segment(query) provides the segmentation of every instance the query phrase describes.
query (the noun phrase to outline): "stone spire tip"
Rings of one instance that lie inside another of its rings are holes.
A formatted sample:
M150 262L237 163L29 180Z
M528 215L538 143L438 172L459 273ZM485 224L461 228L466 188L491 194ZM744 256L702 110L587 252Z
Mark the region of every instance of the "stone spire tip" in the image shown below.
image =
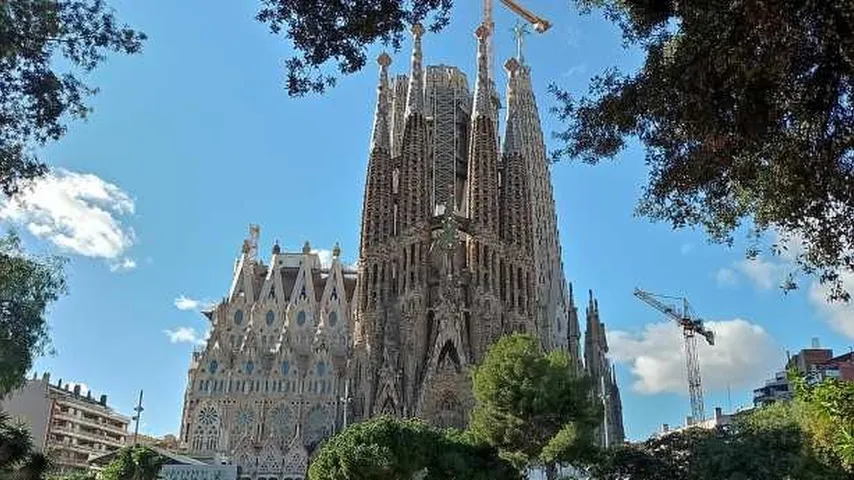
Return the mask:
M392 58L385 52L384 52L379 55L377 59L377 63L383 68L385 68L389 67L392 63Z
M425 31L424 27L419 23L417 23L412 26L411 31L411 32L415 38L421 38L425 32Z

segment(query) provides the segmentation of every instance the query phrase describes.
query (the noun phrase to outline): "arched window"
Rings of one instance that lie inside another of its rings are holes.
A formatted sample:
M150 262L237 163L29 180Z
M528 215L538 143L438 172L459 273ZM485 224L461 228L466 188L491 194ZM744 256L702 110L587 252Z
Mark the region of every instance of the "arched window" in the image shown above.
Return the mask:
M250 360L246 362L245 367L245 373L250 374L252 374L254 370L255 366L253 361Z
M266 313L266 322L267 326L272 326L275 321L275 313L271 310Z
M243 323L244 315L242 310L239 309L235 311L234 316L234 322L236 325L240 325Z
M211 360L208 369L210 374L216 374L218 367L218 362L215 360Z
M306 322L306 314L304 310L300 310L302 311L299 311L296 318L297 324L299 326L303 326Z
M337 312L333 311L329 313L328 319L328 323L330 327L334 327L337 325L338 321L338 317Z
M287 360L283 361L281 367L281 371L282 375L288 375L290 368L289 362L290 361Z

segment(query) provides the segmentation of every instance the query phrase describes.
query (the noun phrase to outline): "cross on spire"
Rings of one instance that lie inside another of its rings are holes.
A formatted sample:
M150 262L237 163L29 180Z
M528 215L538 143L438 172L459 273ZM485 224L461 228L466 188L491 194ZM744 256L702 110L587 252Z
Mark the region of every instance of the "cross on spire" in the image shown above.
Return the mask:
M528 35L530 35L530 31L527 23L520 20L518 20L512 31L516 40L517 48L517 59L521 65L524 63L524 57L523 50L525 38Z

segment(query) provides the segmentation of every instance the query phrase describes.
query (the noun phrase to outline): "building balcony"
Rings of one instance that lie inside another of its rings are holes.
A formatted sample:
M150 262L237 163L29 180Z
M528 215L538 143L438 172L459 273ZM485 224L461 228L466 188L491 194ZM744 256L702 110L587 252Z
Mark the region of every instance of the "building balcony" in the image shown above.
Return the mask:
M49 428L49 433L74 437L94 442L97 444L101 444L118 447L121 447L125 445L125 439L118 440L105 434L100 434L92 432L88 432L75 429L71 426L63 426L52 424Z
M91 427L111 432L125 437L129 434L126 428L120 428L111 423L104 420L97 420L75 415L69 412L63 412L59 409L54 409L53 414L54 418L68 421L72 423L85 425Z

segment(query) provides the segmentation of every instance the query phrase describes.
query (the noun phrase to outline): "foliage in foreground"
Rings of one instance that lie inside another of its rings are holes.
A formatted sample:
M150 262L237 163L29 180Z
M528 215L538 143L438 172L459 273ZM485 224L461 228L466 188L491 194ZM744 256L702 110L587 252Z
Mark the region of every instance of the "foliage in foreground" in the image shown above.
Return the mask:
M590 470L596 477L605 480L631 479L636 480L682 479L703 480L731 479L746 480L837 480L850 479L854 473L854 459L851 438L854 431L854 384L828 380L810 387L801 380L796 382L796 398L789 402L781 402L741 414L732 425L710 430L695 428L654 438L642 443L618 447L603 453Z
M609 17L622 27L625 42L644 51L646 61L639 71L627 74L612 70L594 79L588 97L577 99L555 88L562 107L558 110L568 128L558 136L565 144L561 153L592 163L615 156L630 139L639 138L646 146L650 177L637 211L651 219L665 221L675 227L701 227L713 241L729 243L742 225L749 226L755 244L748 251L755 255L763 232L773 231L779 238L772 251L785 250L806 273L813 273L830 286L832 299L849 298L839 274L854 271L854 60L854 2L725 0L710 2L582 0L581 5L603 7ZM791 276L781 286L786 289L797 287Z
M590 379L578 375L567 353L560 351L544 354L538 340L531 336L518 334L501 338L490 347L483 361L473 372L473 386L476 403L469 427L473 435L494 446L510 457L519 459L525 466L545 465L551 473L556 464L581 461L593 453L593 431L599 423L601 409L592 400Z
M136 445L138 446L125 447L118 451L117 455L113 461L108 464L100 474L100 480L156 480L164 460L153 450L146 446Z
M425 474L428 479L516 480L520 478L513 466L499 457L495 449L473 440L466 434L455 430L444 431L431 427L418 420L404 420L388 417L380 417L351 426L325 443L309 468L309 478L316 480L410 480L417 474Z
M49 463L46 457L34 451L31 438L25 426L13 424L12 420L6 412L0 411L0 479L29 480L41 480L49 468Z
M831 287L831 298L848 298L839 274L854 271L854 52L854 1L736 0L680 2L673 0L575 0L568 3L585 12L596 7L622 27L625 43L642 51L645 61L639 71L625 74L613 69L595 78L587 96L578 99L553 85L558 104L556 111L567 127L556 135L563 145L554 153L592 163L617 155L630 139L638 139L646 145L650 177L637 211L651 219L667 222L675 228L702 227L713 241L728 243L744 223L753 230L755 243L747 254L756 255L761 234L769 229L781 237L771 249L779 254L793 243L799 248L787 251L806 274L815 274ZM299 55L286 61L288 92L293 95L324 91L338 75L351 74L365 67L367 47L379 42L398 48L409 23L429 19L435 31L447 25L453 1L261 0L262 10L257 18L291 41ZM792 276L781 285L788 290L797 286ZM329 63L338 69L329 73Z
M64 0L60 1L4 0L0 3L0 192L10 196L17 193L25 180L36 178L47 172L47 166L34 154L34 149L65 134L67 117L82 119L89 113L86 98L97 91L81 81L81 75L90 72L103 62L108 52L132 54L140 51L144 35L120 24L103 0Z
M63 260L55 257L39 258L28 256L22 249L20 239L12 232L0 240L0 353L0 398L21 385L36 356L43 354L49 342L48 331L45 318L46 308L64 293L66 285L63 270Z

